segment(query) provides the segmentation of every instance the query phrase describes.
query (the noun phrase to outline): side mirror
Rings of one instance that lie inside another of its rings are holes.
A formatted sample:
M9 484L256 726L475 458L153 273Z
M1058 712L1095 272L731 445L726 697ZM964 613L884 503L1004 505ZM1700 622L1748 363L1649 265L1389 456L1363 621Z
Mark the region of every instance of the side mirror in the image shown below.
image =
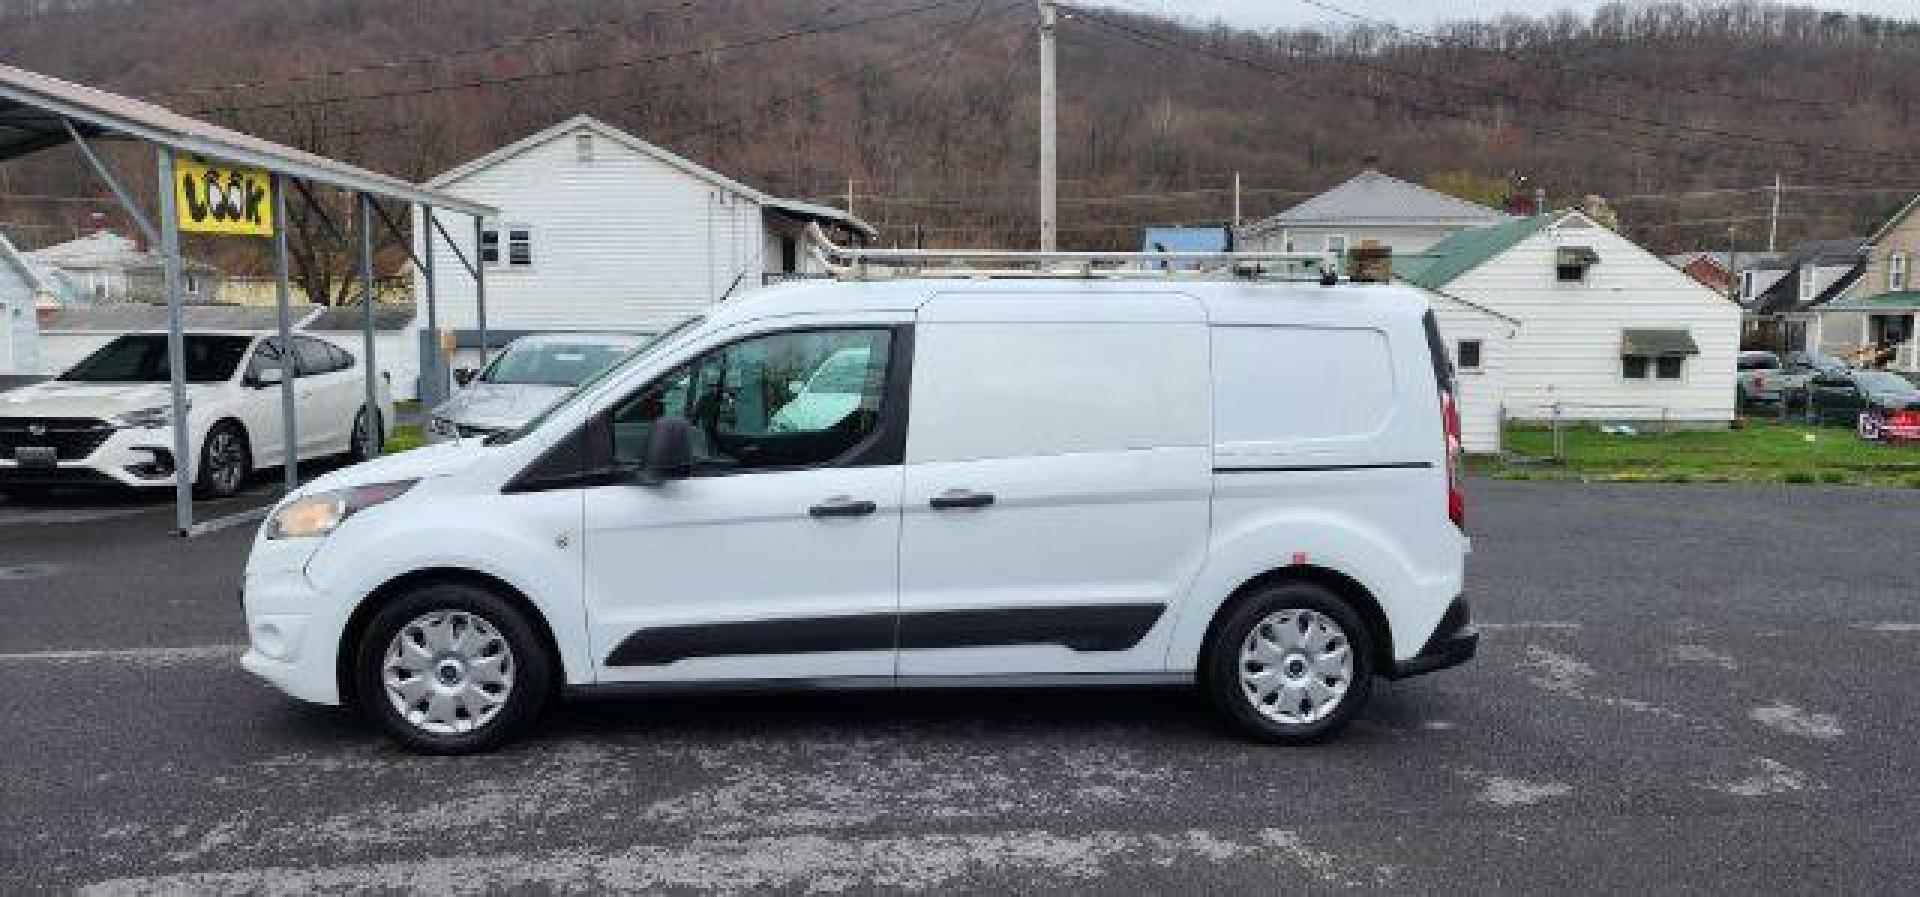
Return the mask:
M284 382L284 372L282 368L276 367L263 368L254 373L249 379L251 385L256 388L262 388L279 385Z
M464 387L468 385L477 375L477 371L472 368L459 368L454 370L453 375L456 382L459 386Z
M642 462L637 478L642 485L657 486L671 480L685 478L692 475L693 469L691 426L685 419L674 417L664 417L655 421L650 428Z

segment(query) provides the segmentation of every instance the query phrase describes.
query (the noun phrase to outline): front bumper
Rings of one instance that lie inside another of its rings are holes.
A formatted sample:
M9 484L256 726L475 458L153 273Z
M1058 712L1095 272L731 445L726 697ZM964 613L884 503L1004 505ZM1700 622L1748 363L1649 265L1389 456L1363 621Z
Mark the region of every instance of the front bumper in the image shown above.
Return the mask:
M312 540L261 541L257 542L249 564L242 593L249 643L240 665L294 698L318 704L337 705L341 703L337 673L339 633L344 626L345 614L339 605L314 588L304 569L318 545Z
M1463 664L1475 656L1480 636L1479 630L1472 622L1470 608L1464 596L1458 596L1449 607L1424 646L1414 657L1394 664L1387 678L1401 679L1433 672Z
M24 466L11 457L0 458L0 485L39 486L88 486L165 487L174 485L177 465L173 456L172 429L150 429L128 428L114 431L83 458L58 460L54 466Z

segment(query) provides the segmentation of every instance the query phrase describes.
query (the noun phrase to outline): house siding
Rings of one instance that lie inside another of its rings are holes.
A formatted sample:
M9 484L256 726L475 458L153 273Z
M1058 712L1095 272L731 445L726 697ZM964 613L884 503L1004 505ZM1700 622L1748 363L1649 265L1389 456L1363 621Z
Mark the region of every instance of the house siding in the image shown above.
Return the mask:
M1456 367L1463 446L1468 453L1487 454L1500 452L1503 397L1505 389L1507 345L1516 325L1444 294L1430 294L1430 303L1447 350ZM1458 347L1461 340L1481 340L1481 367L1476 370L1459 370Z
M595 136L592 162L578 160L573 130L445 186L452 193L500 208L499 225L527 225L533 230L533 264L524 270L497 265L486 268L487 322L490 328L657 330L702 311L733 287L733 294L758 287L769 242L759 204L614 141ZM441 240L435 248L440 326L467 329L477 327L473 281ZM441 220L468 258L475 258L471 220L444 214ZM416 295L425 298L424 284L416 284Z
M1505 414L1512 419L1549 418L1556 402L1565 418L1663 420L1692 425L1724 425L1734 417L1734 362L1740 330L1741 309L1679 270L1612 231L1598 226L1568 228L1556 225L1541 230L1448 284L1445 291L1522 321L1518 334L1504 349ZM1628 381L1621 376L1620 343L1625 328L1667 328L1688 330L1701 351L1687 360L1681 381ZM1562 246L1589 246L1600 256L1583 284L1561 284L1555 280L1556 249Z
M1289 236L1293 238L1296 252L1320 252L1324 247L1326 234L1342 234L1347 236L1349 247L1357 247L1369 239L1391 248L1395 254L1407 254L1423 252L1446 237L1465 228L1460 226L1424 225L1387 226L1377 225L1330 225L1320 226L1293 226L1278 228L1245 238L1238 248L1245 251L1286 252L1284 240Z
M1916 289L1916 262L1920 262L1920 214L1909 214L1890 228L1869 248L1864 275L1848 292L1849 297L1872 296L1892 290L1888 280L1892 254L1904 251L1908 260L1906 289Z
M29 329L34 323L36 289L10 259L0 258L0 374L37 373L37 360L23 357L38 352L29 346ZM8 246L0 241L0 252L8 252Z

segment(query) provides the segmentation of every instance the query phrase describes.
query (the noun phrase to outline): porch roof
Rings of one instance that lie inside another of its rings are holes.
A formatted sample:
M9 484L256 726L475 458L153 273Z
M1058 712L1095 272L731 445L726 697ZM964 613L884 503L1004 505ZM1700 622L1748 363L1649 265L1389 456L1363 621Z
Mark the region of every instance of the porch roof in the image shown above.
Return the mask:
M1920 290L1903 290L1882 293L1870 296L1856 297L1833 301L1815 310L1826 311L1870 312L1875 311L1907 311L1920 310Z

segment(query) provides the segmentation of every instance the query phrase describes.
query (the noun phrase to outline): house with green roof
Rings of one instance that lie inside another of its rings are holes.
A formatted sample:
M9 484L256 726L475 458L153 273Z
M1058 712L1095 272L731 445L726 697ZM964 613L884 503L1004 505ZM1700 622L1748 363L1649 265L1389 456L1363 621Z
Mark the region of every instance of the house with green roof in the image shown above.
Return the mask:
M1395 274L1401 280L1518 321L1513 338L1503 345L1501 403L1506 418L1524 420L1662 421L1678 427L1723 427L1735 417L1734 358L1738 350L1742 311L1738 304L1578 210L1568 210L1532 216L1456 233L1420 253L1395 258ZM1442 320L1443 336L1456 341Z
M1910 374L1920 374L1920 287L1911 268L1920 252L1920 194L1909 200L1866 241L1866 259L1861 275L1840 297L1816 307L1816 323L1811 341L1823 352L1851 360L1855 363Z

